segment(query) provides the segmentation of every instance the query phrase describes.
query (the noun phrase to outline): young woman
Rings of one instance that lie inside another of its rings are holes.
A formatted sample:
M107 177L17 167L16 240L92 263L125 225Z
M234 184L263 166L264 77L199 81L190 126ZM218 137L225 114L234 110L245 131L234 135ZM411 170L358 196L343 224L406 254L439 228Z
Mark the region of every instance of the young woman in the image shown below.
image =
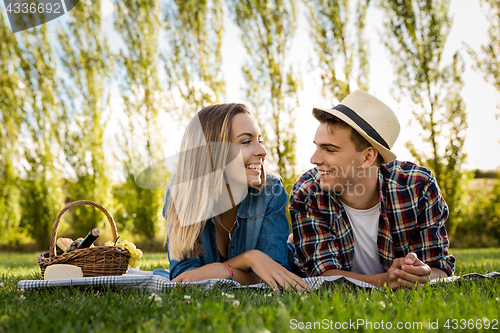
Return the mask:
M289 271L287 239L289 232L289 225L286 217L287 194L279 179L265 173L265 163L266 151L262 145L262 137L257 123L246 106L239 104L219 104L203 108L189 124L182 141L177 173L168 189L163 214L167 221L167 237L170 266L170 279L174 282L200 281L206 279L232 279L244 285L265 282L273 289L282 288L309 289L309 285Z

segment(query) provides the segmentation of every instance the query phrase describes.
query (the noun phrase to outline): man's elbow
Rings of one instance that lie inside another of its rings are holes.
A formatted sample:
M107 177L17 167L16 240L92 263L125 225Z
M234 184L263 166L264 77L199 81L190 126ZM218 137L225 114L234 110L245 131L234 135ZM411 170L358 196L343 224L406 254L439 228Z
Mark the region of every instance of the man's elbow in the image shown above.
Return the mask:
M430 278L432 279L437 278L445 278L454 274L448 275L446 272L439 268L431 267L431 274Z
M332 268L328 268L321 273L317 275L317 271L315 276L345 276L345 271L338 267L330 267Z

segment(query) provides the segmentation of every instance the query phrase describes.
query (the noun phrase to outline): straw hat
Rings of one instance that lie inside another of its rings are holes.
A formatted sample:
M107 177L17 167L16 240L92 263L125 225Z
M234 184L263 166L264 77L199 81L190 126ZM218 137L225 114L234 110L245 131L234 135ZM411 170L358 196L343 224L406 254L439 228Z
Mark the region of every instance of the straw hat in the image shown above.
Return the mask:
M396 155L390 151L394 144L400 132L400 124L394 112L384 103L370 94L358 89L347 96L336 106L330 109L313 108L313 114L320 111L328 113L340 119L349 125L368 141L378 152L382 156L384 165L396 159Z

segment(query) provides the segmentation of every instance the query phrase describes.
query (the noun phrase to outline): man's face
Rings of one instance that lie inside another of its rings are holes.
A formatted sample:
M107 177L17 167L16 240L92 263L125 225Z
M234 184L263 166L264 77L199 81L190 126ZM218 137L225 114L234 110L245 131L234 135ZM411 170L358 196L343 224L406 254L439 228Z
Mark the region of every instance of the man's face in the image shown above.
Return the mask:
M364 159L364 151L357 152L350 138L352 129L350 127L338 125L330 126L325 123L321 123L318 128L315 135L314 142L316 145L316 150L309 161L316 166L318 174L319 185L323 191L334 191L338 196L355 191L358 192L364 189L356 188L358 181L358 177L363 174L362 164Z

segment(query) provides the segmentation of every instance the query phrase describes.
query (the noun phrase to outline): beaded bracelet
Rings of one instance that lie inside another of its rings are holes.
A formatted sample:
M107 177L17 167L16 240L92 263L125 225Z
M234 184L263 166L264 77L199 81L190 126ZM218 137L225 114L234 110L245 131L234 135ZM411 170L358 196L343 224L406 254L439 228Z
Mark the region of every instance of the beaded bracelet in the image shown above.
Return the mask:
M231 265L229 265L225 263L223 264L226 265L229 270L230 274L230 280L233 280L234 279L233 272L230 266Z

